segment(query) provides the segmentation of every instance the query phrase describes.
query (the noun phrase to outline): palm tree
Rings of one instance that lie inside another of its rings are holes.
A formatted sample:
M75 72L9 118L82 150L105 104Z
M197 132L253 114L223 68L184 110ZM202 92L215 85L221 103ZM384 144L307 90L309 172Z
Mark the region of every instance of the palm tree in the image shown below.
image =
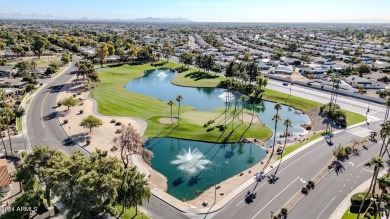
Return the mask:
M3 137L2 133L3 125L2 125L0 129L0 138L4 148L5 152L5 157L7 158L8 157L7 150Z
M173 119L172 116L173 118L172 111L172 107L174 104L175 103L171 100L167 103L170 107L171 121L173 124Z
M374 167L373 177L372 177L369 189L365 195L361 204L358 212L357 219L359 219L360 215L362 209L366 199L371 190L372 190L372 194L375 194L375 188L378 175L380 169L384 167L384 162L382 158L380 157L373 157L369 162L364 165L367 167Z
M281 106L278 102L276 105L275 103L274 109L276 110L276 114L273 116L272 120L275 121L274 134L273 144L271 156L271 158L274 153L276 141L276 133L278 121L282 120L281 119L281 117L279 115L279 111L281 108Z
M180 95L179 94L176 98L176 102L177 100L179 104L178 109L178 125L180 122L180 114L181 100L183 100L183 97Z
M381 126L380 135L382 139L382 143L380 151L380 156L383 157L387 148L386 139L390 134L390 121L386 121L385 123L381 124Z
M244 121L244 116L245 102L247 98L247 96L245 95L241 95L240 100L241 98L242 110L242 125Z
M287 119L284 122L284 124L286 127L285 137L284 146L283 146L281 155L280 159L279 164L274 174L275 177L277 173L280 166L282 162L284 150L287 142L288 134L288 128L292 126L292 124L291 120Z
M383 176L379 178L378 181L379 188L381 189L381 193L380 198L378 203L378 207L375 209L379 209L383 198L383 196L386 192L387 194L387 189L390 185L390 180L387 176ZM377 217L380 214L376 214Z

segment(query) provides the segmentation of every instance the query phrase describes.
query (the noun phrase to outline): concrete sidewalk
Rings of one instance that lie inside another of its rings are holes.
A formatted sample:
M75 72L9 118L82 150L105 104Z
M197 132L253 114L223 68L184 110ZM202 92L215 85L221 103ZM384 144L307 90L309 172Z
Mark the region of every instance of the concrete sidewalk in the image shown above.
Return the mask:
M357 187L346 197L344 199L335 210L332 214L329 219L341 219L344 214L349 208L351 205L351 197L355 194L360 192L364 192L368 189L370 185L371 179L369 179ZM378 174L378 178L386 174L387 172L387 170L383 170Z

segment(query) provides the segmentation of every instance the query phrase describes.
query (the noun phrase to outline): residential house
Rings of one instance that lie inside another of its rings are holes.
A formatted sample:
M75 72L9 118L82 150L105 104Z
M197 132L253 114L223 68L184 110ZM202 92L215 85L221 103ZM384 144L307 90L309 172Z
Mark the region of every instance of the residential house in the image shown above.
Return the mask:
M7 160L5 159L0 159L0 192L9 192L11 189L11 182L10 175L7 164Z

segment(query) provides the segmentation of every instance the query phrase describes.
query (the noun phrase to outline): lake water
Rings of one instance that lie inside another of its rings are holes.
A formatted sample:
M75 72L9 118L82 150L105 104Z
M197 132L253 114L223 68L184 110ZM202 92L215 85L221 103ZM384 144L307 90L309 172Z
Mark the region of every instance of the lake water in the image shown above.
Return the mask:
M155 156L151 161L152 168L167 177L168 181L168 193L173 196L181 200L190 200L195 198L201 193L212 186L237 174L251 167L262 160L265 156L266 150L256 145L243 143L235 144L218 144L170 138L154 138L147 141L146 147L153 151ZM175 100L178 95L183 96L182 105L192 106L198 110L210 110L221 107L224 107L227 102L234 105L236 100L240 99L241 94L237 92L230 95L225 89L217 88L194 88L177 86L172 84L171 80L175 77L177 73L169 70L154 70L145 72L145 76L131 81L124 86L129 91L154 97L163 101ZM281 119L278 126L276 136L285 131L283 121L288 118L292 121L292 128L288 128L296 136L306 132L300 125L311 122L309 117L290 107L282 105L282 109L279 112ZM275 103L267 101L263 101L255 107L261 121L273 131L275 123L272 118L276 112L274 109ZM266 146L272 145L273 137L266 142ZM245 103L245 108L251 110L252 104ZM231 99L227 101L226 95ZM253 170L254 173L260 170ZM238 106L242 106L239 102Z

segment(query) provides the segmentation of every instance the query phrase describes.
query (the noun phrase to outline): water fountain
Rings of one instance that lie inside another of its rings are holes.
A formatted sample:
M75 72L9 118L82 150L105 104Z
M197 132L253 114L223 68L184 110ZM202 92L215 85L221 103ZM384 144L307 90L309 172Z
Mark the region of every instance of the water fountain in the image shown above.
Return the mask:
M211 161L204 159L205 155L196 148L191 151L191 150L190 146L188 150L182 149L179 154L179 155L176 156L176 160L171 161L171 164L178 165L178 169L186 173L193 174L194 174L204 169Z
M168 76L165 72L161 72L156 75L161 78L163 77L167 77Z
M220 96L219 94L219 98L223 99L225 102L229 102L233 100L234 98L235 100L235 97L233 93L229 92L223 92Z

